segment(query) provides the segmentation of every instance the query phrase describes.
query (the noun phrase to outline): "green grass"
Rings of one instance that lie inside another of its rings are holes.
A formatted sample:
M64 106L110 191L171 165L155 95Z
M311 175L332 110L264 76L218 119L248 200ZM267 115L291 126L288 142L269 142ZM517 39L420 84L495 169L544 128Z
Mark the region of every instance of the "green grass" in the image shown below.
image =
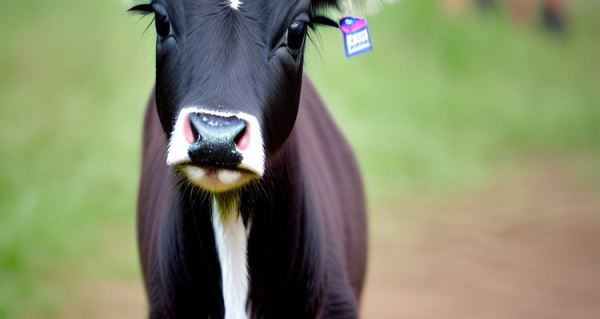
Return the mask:
M600 42L594 39L594 32L599 26L597 5L583 5L573 8L573 25L567 38L556 37L534 28L517 28L502 14L486 15L476 11L460 19L445 16L429 1L401 1L370 21L375 50L366 56L348 60L342 58L341 36L335 31L324 33L320 42L327 45L309 55L309 70L357 149L373 196L392 196L400 189L450 189L484 180L507 158L528 153L546 153L597 152L600 138L600 63L597 58L600 53Z
M125 6L116 1L52 1L14 1L3 5L0 15L0 164L0 318L28 317L59 318L61 307L69 302L69 286L81 278L135 278L138 272L134 236L135 195L139 166L140 132L143 107L153 81L152 29L142 38L147 21L124 14ZM372 200L388 200L401 192L447 191L483 182L500 166L533 153L584 157L583 166L596 168L600 147L600 44L596 35L600 23L598 5L583 1L571 10L573 24L566 38L555 37L533 28L515 28L502 13L484 15L473 13L459 19L447 17L437 11L431 1L405 0L384 10L382 14L369 20L376 50L364 56L349 60L344 59L340 34L335 30L323 30L318 37L319 53L312 48L307 55L307 69L357 150Z
M35 317L50 317L56 315L65 299L65 279L85 276L104 265L123 272L137 273L133 226L142 110L152 84L152 36L140 41L145 24L124 13L125 7L110 1L83 4L66 1L49 1L35 4L28 2L7 4L8 9L3 11L2 45L0 62L0 141L2 157L0 161L0 318L18 317L25 311ZM126 259L119 261L97 259L97 244L107 227L117 227L124 224L131 226L113 249L131 252Z

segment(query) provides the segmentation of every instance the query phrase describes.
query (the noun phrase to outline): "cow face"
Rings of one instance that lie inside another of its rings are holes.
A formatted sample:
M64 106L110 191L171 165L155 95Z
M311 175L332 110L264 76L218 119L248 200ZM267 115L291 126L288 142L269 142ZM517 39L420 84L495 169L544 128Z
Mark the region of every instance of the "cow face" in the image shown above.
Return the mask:
M302 77L303 56L308 29L317 24L335 24L330 20L315 15L316 10L327 3L316 4L310 0L155 0L148 4L138 5L130 10L154 15L157 36L156 49L156 98L158 115L169 142L167 163L185 175L192 183L209 192L224 192L238 188L263 175L270 155L283 145L292 130L298 111Z

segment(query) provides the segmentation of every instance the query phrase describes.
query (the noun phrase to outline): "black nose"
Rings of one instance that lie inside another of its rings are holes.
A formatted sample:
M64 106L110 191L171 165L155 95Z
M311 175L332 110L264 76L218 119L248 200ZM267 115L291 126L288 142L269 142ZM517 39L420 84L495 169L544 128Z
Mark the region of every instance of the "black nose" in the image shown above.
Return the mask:
M193 163L211 166L226 167L236 167L242 160L242 155L237 151L236 146L245 133L246 129L246 121L233 116L227 117L201 113L193 113L189 115L190 124L195 142L189 148L188 153Z

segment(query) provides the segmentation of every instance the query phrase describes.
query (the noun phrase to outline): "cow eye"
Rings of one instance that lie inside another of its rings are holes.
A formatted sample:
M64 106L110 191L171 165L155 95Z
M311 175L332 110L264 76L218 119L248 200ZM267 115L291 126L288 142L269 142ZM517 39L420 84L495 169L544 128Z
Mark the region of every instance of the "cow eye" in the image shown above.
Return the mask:
M171 33L171 23L167 11L163 5L157 4L152 5L155 15L155 25L157 33L160 37L168 37Z
M287 32L287 44L288 48L292 51L299 51L303 46L305 40L307 28L307 23L299 20L295 20L289 25Z

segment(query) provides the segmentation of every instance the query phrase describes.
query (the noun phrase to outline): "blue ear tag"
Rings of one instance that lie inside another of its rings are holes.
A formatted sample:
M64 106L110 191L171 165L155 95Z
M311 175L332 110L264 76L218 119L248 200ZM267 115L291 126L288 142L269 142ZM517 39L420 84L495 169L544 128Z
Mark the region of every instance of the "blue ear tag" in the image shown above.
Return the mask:
M345 17L340 20L339 25L344 37L344 45L346 58L350 58L371 51L373 48L367 22L364 18L349 17Z

